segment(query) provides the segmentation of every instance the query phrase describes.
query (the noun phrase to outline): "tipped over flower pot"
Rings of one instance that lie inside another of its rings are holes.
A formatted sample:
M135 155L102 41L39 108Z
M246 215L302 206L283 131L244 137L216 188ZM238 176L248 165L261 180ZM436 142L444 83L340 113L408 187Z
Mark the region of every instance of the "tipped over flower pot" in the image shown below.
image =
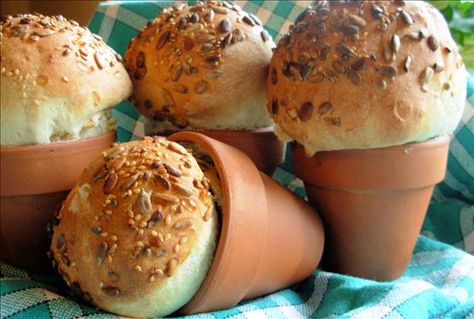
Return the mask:
M267 128L265 129L234 131L230 130L211 130L199 131L199 132L222 142L228 144L237 148L244 152L254 163L257 169L271 176L278 165L282 163L284 159L285 144L278 139L271 128Z
M324 267L331 271L383 281L395 279L403 273L409 262L435 185L444 179L448 154L449 138L446 136L423 142L370 150L352 150L320 152L311 157L306 156L303 147L298 144L293 144L293 158L296 175L303 180L308 199L321 214L325 224L326 238L326 247L324 259Z
M220 237L213 262L206 278L192 300L180 310L184 315L231 307L243 300L267 294L289 286L309 276L318 266L322 253L324 241L324 235L321 222L317 214L309 205L265 175L259 172L249 158L238 149L198 133L183 132L172 135L169 139L178 142L191 142L197 144L210 155L217 169L222 187L223 206Z
M324 244L322 222L311 205L276 183L269 177L258 171L252 161L240 150L201 134L190 132L181 132L168 137L146 137L142 140L119 144L107 150L84 171L53 222L53 234L50 248L54 266L73 291L102 309L124 316L141 317L162 317L181 309L182 313L188 314L228 308L245 299L256 297L287 287L309 276L319 264Z

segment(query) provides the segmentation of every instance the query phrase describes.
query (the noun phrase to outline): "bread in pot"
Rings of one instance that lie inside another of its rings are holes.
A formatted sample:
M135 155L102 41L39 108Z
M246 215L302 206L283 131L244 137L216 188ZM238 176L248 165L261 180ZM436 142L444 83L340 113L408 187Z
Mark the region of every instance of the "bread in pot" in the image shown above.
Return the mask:
M46 16L39 14L18 14L20 15L2 17L1 26L1 145L16 145L41 144L64 140L84 138L103 134L115 128L115 124L111 114L111 108L131 94L132 84L118 54L105 44L102 39L74 21L68 20L61 16Z
M188 302L198 289L212 262L218 234L218 219L208 182L195 159L184 147L163 138L147 138L143 140L119 144L108 150L85 170L60 211L54 224L51 251L59 272L70 287L85 298L103 309L123 316L142 317L160 317L172 313Z
M282 140L293 139L305 147L307 154L311 155L318 151L328 150L377 148L425 140L450 133L454 130L462 115L466 93L466 74L465 67L444 18L432 5L421 1L318 1L313 8L308 8L296 20L289 33L280 40L271 62L267 84L267 107L275 122L276 132Z
M271 120L265 109L265 80L274 45L270 35L264 30L259 19L254 15L244 12L237 5L226 2L198 2L192 6L180 5L166 9L147 25L131 42L125 56L125 64L134 84L132 101L141 113L160 122L170 122L176 127L190 127L194 129L227 129L231 130L252 129L271 126Z

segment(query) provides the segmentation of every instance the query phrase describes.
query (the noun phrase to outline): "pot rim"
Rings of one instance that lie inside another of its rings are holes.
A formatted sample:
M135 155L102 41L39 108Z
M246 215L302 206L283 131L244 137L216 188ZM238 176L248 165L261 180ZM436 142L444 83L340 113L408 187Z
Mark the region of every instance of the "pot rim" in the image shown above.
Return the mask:
M200 133L183 131L172 135L169 139L176 142L183 141L190 141L198 144L210 155L216 166L222 187L223 202L220 235L212 264L206 277L194 297L180 310L187 314L200 312L210 309L220 309L233 306L242 300L250 288L257 274L257 270L260 265L265 245L252 245L256 240L265 243L266 239L266 227L267 205L266 200L254 201L247 197L242 200L235 199L241 195L237 193L242 182L240 172L237 177L234 172L229 169L227 161L215 146L220 144L227 145ZM253 189L248 189L250 194L256 198L265 199L266 195L263 182L257 169L252 161L243 152L241 157L247 164L247 179L253 181ZM233 266L233 260L241 259L246 259L245 269ZM247 218L246 214L251 214L251 219ZM235 280L236 276L240 280ZM240 248L244 245L245 249Z
M292 156L295 175L308 184L322 188L343 191L399 190L424 187L436 184L444 179L446 168L450 136L446 135L424 141L373 149L359 149L324 151L319 152L312 156L308 157L305 152L304 147L295 141L292 146ZM426 169L429 164L431 169Z
M90 161L94 158L88 159L86 155L93 152L95 157L100 150L105 148L116 140L116 131L112 130L101 135L80 139L43 144L12 146L1 146L0 151L0 173L1 183L0 192L1 196L11 196L34 195L64 191L68 190L74 185L75 181L73 176L81 174L83 168L71 175L68 171L77 163L77 159L81 157ZM42 174L48 177L45 179L38 177ZM48 174L37 171L39 170L48 171ZM18 167L21 167L21 173L18 172ZM64 158L59 161L53 159Z

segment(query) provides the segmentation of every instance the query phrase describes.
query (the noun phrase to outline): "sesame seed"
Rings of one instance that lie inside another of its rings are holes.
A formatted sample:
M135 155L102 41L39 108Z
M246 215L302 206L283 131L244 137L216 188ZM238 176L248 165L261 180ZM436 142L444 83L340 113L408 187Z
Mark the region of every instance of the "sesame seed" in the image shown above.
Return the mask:
M158 237L158 232L153 230L152 232L151 230L151 235L154 237Z
M135 269L136 271L141 272L143 271L141 270L143 270L141 266L137 265L136 264Z

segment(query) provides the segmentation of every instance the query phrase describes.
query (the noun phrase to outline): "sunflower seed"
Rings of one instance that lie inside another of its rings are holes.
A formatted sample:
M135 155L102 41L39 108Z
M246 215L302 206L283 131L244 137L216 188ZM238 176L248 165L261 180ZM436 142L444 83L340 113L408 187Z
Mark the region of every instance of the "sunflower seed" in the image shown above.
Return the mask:
M229 32L231 28L231 22L226 18L220 21L219 27L221 32Z
M183 72L183 67L182 63L179 63L175 68L175 69L171 77L171 81L175 81L174 82L178 81Z
M94 55L94 59L96 63L98 68L101 70L105 67L106 63L102 55L96 52Z
M108 252L108 245L106 242L102 242L99 246L98 250L97 259L97 265L100 266L102 265Z
M336 51L338 51L341 55L343 59L348 59L356 56L357 55L356 52L345 44L343 43L339 43L336 47Z
M333 126L339 127L341 124L341 118L339 117L327 117L323 120L328 124L329 124Z
M242 19L242 21L251 26L255 26L255 23L249 16L245 15Z
M184 39L184 49L188 51L190 51L195 45L195 44L192 38L191 38L187 36L185 36Z
M108 171L107 165L102 165L94 174L92 180L93 184L94 183L99 179L105 177L107 175Z
M318 108L318 113L321 115L328 113L332 108L332 104L329 102L325 102L321 104L320 104Z
M404 62L403 67L403 68L405 72L409 72L409 69L412 61L412 57L411 56L407 56Z
M126 157L119 157L121 158L117 158L107 163L107 166L109 170L113 170L117 171L124 165L127 160Z
M137 68L134 73L134 79L138 80L142 80L145 76L147 72L147 69L144 67L140 68Z
M422 72L420 75L420 83L422 86L423 87L430 81L432 77L434 72L432 68L430 67L426 67Z
M350 79L353 84L357 85L361 85L362 83L362 76L358 72L351 68L346 72L348 72L347 75L349 79Z
M214 49L214 46L212 44L208 43L204 43L201 48L201 51L206 52L208 52Z
M182 17L178 22L177 26L180 30L185 28L187 24L187 22L186 18Z
M171 175L176 177L180 177L182 174L179 170L168 164L164 163L163 164L163 165L167 172Z
M135 183L138 179L140 175L139 173L135 173L135 174L126 178L123 182L120 188L121 191L124 192L128 191Z
M271 110L272 114L276 114L278 111L278 100L275 98L273 98L271 106Z
M343 25L340 30L343 34L350 36L357 34L359 31L359 27L355 25Z
M181 194L188 197L192 195L193 195L193 191L187 187L181 184L177 183L172 185L174 185L174 186L178 191Z
M117 184L118 180L118 175L115 173L111 173L106 179L103 186L103 190L104 194L110 194L115 188Z
M153 193L153 197L158 199L159 200L170 203L174 203L174 204L178 203L179 199L175 197L170 195L159 193L155 193L157 192Z
M106 286L102 288L102 291L107 295L113 297L119 296L120 294L120 290L118 288L110 286Z
M386 77L392 77L396 76L398 72L396 68L392 66L381 66L380 69L379 68L381 74Z
M175 142L170 142L167 147L170 150L179 154L184 155L188 154L188 153L184 147L179 144Z
M270 72L271 78L271 83L274 85L278 84L277 83L277 73L275 68L273 67L272 67Z
M202 80L198 82L194 85L194 90L197 94L201 94L205 92L207 88L208 84L207 81L203 80Z
M296 24L294 29L296 33L301 33L305 31L306 31L308 25L307 22L303 21L300 22Z
M355 25L359 27L363 27L366 26L366 21L361 17L353 14L349 14L348 17L351 22Z
M184 219L178 220L173 226L173 228L179 230L183 230L188 228L192 226L193 224L193 222L191 218L186 218Z
M380 19L382 16L384 12L384 11L383 7L373 4L371 9L372 17L375 19Z
M260 34L263 41L263 42L267 42L270 38L267 32L268 31L262 30Z
M362 69L364 67L366 59L367 58L363 57L361 58L352 64L351 63L351 68L354 70L358 71Z
M378 88L382 90L385 90L387 88L387 84L385 80L381 80L378 84Z
M412 25L414 22L412 16L407 12L403 10L400 13L401 16L403 21L408 25Z
M140 191L138 195L137 204L138 207L141 214L144 215L149 214L151 210L152 206L151 201L151 192L147 192L143 189L140 189Z
M313 111L313 104L310 102L306 102L308 103L304 103L300 108L298 112L298 116L301 121L306 121L310 119Z
M157 51L158 50L165 46L165 45L168 41L170 37L170 31L164 31L166 32L162 33L157 42L155 47Z
M199 16L198 14L194 12L194 14L193 12L190 18L190 22L193 23L198 23L199 21Z
M439 46L439 42L437 38L434 36L429 36L427 40L427 42L429 47L432 51L436 51L437 50Z
M179 84L175 86L174 85L174 90L178 92L178 93L185 94L188 92L188 88L184 85Z
M214 13L221 14L228 14L229 12L230 11L226 8L220 7L215 7L212 9L216 12Z
M397 34L394 34L391 39L391 48L394 54L398 53L399 50L401 45L400 38Z
M444 70L444 64L442 63L434 63L433 69L435 70L433 71L440 72Z
M65 246L66 248L65 241L65 236L62 232L57 238L56 247L59 252L61 252L65 251Z
M322 72L318 72L311 76L310 76L308 80L313 83L319 83L323 81L325 77L323 73Z
M222 42L223 43L223 47L225 47L231 44L232 42L232 33L228 33L224 38Z
M340 61L334 61L332 64L333 69L338 73L343 74L347 73L346 72L346 68L344 64Z
M123 153L125 150L125 148L123 147L118 147L113 149L103 158L107 161L108 161Z
M149 220L148 219L147 227L150 228L154 226L162 220L163 220L163 214L159 211L155 211L157 212L154 212Z
M302 80L305 80L307 77L311 72L313 68L313 66L309 64L303 64L305 65L301 65L300 70L300 76Z

